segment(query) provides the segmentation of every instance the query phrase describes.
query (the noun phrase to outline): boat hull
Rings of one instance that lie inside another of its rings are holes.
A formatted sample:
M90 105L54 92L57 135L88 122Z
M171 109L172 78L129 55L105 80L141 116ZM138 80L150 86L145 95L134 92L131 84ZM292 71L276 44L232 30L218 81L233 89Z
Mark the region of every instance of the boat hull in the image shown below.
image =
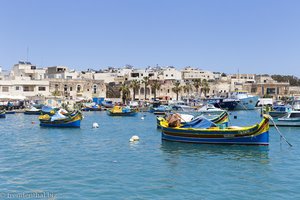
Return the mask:
M68 118L51 121L51 117L50 117L47 115L43 116L45 115L40 116L39 121L40 119L40 126L43 127L57 127L74 128L79 128L81 123L82 118L83 118L81 113L77 111L76 113L70 114Z
M280 118L285 116L289 113L288 112L276 111L271 111L267 113L269 114L269 115L274 118Z
M283 120L273 119L276 125L276 126L280 126L293 127L300 127L300 118L299 120L285 119ZM274 126L273 122L271 120L270 125L270 126Z
M0 118L6 118L6 114L0 114Z
M192 137L188 137L172 135L162 132L162 139L165 140L177 142L195 143L206 144L232 144L251 145L268 145L269 143L269 132L268 131L256 136L241 137L233 138L204 138Z
M29 115L40 115L43 113L40 111L25 111L24 114Z
M80 128L81 120L77 120L75 121L64 123L58 123L42 122L41 121L40 126L45 127L59 127L74 128Z
M192 128L173 128L161 123L162 127L162 139L164 140L180 142L196 143L219 144L235 144L258 145L269 145L269 119L266 115L261 123L250 127L237 127L204 129Z
M237 105L234 109L235 110L254 110L259 98L258 96L252 96L254 97L241 98Z
M109 110L108 109L107 114L110 116L133 116L137 115L137 112L112 112Z

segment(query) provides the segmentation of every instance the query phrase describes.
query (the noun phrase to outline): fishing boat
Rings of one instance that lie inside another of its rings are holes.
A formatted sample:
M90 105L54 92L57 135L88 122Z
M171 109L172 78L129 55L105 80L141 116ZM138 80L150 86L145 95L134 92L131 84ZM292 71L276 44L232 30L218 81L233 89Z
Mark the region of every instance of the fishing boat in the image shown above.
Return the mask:
M82 111L101 111L101 106L97 104L88 104L90 105L85 105L87 106L83 108Z
M6 118L6 114L5 110L1 110L0 113L0 118Z
M180 122L180 127L189 127L202 126L201 123L203 123L207 121L208 120L214 124L221 127L227 127L228 125L229 117L228 112L224 111L223 112L216 116L212 116L211 118L207 118L209 117L204 115L196 116L196 117L192 115L176 113L176 115L178 115ZM169 120L167 119L168 117L166 116L164 117L157 117L157 128L161 128L161 122Z
M137 113L137 111L133 109L132 109L129 107L115 106L111 109L107 110L107 114L110 116L135 116Z
M292 107L289 105L285 105L281 106L273 106L269 112L268 109L270 107L266 107L266 111L271 117L276 118L280 118L285 116L290 112L292 111Z
M240 100L232 98L211 98L213 99L208 99L206 100L208 104L212 104L213 105L217 108L219 108L229 110L234 110L239 103Z
M300 111L300 100L295 100L292 104L293 109L297 111Z
M26 109L24 112L24 114L29 115L38 115L42 114L41 109L38 109L34 107L29 108L31 109Z
M235 98L235 99L239 100L237 106L233 109L236 110L253 110L257 104L259 100L259 96L251 95L249 94L245 91L239 91L231 93L231 98Z
M206 104L204 105L200 108L197 110L197 112L205 114L222 114L220 113L224 112L224 110L220 108L216 108L213 104Z
M50 115L54 115L59 109L54 107L48 106L43 106L41 109L41 114L43 115L47 114Z
M79 128L83 117L80 111L75 111L71 113L64 112L66 111L61 109L60 110L56 112L53 116L51 116L47 114L45 115L41 115L40 118L39 116L40 126L45 127L70 127Z
M172 108L166 105L161 105L157 107L151 107L149 111L150 112L154 113L156 115L162 115L166 114L166 113L171 111L172 109Z
M252 126L246 127L230 126L225 128L219 127L208 121L205 123L203 127L199 127L195 128L191 127L170 127L168 122L166 121L161 122L162 130L162 139L164 140L180 142L195 143L220 144L235 144L258 145L269 145L269 116L265 114L261 122Z
M113 108L114 106L113 102L109 100L105 100L101 102L102 106L104 106L106 108Z
M9 111L5 111L5 114L16 114L16 111L12 110L7 110Z
M276 126L285 126L296 127L300 127L300 111L292 111L290 112L286 115L286 116L278 118L273 118L273 122L271 119L270 125L274 126L274 122Z

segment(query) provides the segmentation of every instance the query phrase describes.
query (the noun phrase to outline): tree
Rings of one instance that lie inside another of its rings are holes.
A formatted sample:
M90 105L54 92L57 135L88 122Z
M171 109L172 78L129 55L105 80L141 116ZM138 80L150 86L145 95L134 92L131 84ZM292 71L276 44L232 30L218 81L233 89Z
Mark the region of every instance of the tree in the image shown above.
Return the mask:
M130 87L131 88L133 89L133 102L135 100L136 90L140 89L140 81L136 80L133 80L132 82L131 80Z
M61 95L61 92L57 90L56 90L52 92L52 97L53 95L56 99L56 97Z
M180 82L178 81L174 81L176 82L173 82L174 87L172 89L173 92L176 93L176 99L178 102L178 95L182 88L180 85Z
M192 90L192 86L188 83L187 83L181 88L185 91L184 92L188 93L187 94L188 97L191 90Z
M202 83L202 89L204 93L204 94L206 98L207 93L211 90L210 89L209 85L206 79L204 79Z
M128 100L130 93L130 92L129 88L127 84L124 83L120 86L119 91L121 92L122 100L123 104L126 104L126 100Z
M153 80L150 84L151 88L154 93L154 99L156 99L156 94L157 90L159 90L161 86L161 83L157 80Z
M144 76L142 82L144 85L144 89L145 95L144 93L145 97L145 101L146 100L147 94L147 87L149 84L149 78L147 75L145 78Z
M194 87L196 88L196 92L198 95L199 91L199 87L200 89L202 87L202 83L201 79L193 79L193 82L192 80ZM201 89L200 91L200 98L201 96Z

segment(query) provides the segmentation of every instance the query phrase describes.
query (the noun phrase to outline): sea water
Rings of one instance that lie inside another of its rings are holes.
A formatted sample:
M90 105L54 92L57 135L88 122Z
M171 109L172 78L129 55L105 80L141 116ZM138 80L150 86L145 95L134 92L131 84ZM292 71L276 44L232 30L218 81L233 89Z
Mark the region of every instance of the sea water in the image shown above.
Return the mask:
M274 128L270 128L270 146L218 145L192 144L161 141L160 131L156 129L156 117L151 113L140 113L134 117L112 117L103 112L85 112L81 128L76 129L60 128L43 128L39 126L38 117L21 114L9 115L4 119L0 119L0 199L145 199L289 199L300 199L300 128L279 128L293 146L289 147L279 136ZM258 123L261 119L258 113L254 111L239 111L230 113L230 125L251 125ZM140 142L129 143L129 139L134 135L139 135ZM99 128L91 128L94 122L99 123Z

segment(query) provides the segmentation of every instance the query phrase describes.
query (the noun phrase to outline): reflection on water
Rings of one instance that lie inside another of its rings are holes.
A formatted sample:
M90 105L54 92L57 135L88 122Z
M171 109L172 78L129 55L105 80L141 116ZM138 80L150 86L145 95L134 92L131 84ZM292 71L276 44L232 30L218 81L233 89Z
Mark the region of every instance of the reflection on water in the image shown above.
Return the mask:
M227 159L238 160L245 159L255 161L260 161L268 162L269 156L269 146L260 146L252 145L254 146L246 145L224 145L204 144L182 143L178 142L174 142L166 141L162 140L161 149L163 152L172 156L187 156L204 157L202 158L211 157L215 157L217 156L223 159L225 158Z

